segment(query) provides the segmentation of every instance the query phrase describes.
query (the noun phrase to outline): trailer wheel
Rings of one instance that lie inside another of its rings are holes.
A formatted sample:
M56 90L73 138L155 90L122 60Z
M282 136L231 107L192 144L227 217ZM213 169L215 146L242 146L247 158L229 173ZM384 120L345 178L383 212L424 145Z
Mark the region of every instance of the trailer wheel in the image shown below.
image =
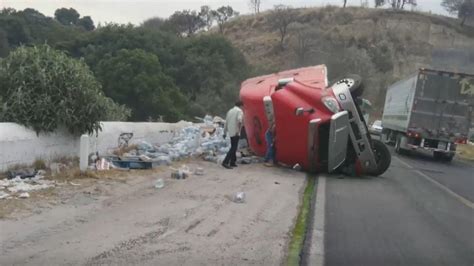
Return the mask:
M349 74L335 80L334 84L339 84L344 83L349 87L349 91L351 92L352 97L356 98L361 96L363 94L364 90L364 85L360 76L355 74Z
M451 155L440 152L435 152L437 151L433 152L433 155L435 159L440 161L451 162L453 160L454 156L455 155Z
M389 150L384 143L378 140L372 140L372 148L375 158L377 165L377 169L370 175L378 176L382 174L387 170L391 163L391 155Z

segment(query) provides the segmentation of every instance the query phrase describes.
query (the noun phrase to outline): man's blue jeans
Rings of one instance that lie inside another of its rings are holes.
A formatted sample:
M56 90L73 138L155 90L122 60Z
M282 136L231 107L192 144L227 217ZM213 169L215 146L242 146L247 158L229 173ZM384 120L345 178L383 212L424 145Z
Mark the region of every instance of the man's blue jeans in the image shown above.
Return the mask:
M275 152L273 144L273 136L269 129L267 130L265 134L266 146L265 162L267 162L271 161L275 162Z

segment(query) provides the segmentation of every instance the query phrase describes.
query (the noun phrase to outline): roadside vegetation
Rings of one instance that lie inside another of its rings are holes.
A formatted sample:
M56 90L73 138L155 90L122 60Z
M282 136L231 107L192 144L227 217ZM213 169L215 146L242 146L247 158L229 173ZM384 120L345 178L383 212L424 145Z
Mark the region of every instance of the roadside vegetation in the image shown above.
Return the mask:
M179 11L166 20L154 19L147 20L141 26L111 24L95 26L93 20L88 16L82 17L75 9L57 9L54 18L48 17L33 9L19 11L4 8L0 13L0 57L1 72L0 105L0 122L16 122L32 128L38 132L44 131L48 132L65 125L72 133L94 132L100 129L100 120L156 121L172 122L204 115L210 112L221 115L236 101L241 81L249 76L250 68L242 54L230 42L217 32L207 33L211 25L217 24L221 32L225 30L225 23L238 14L229 6L213 10L204 6L200 13Z
M371 101L374 108L371 115L376 118L381 116L381 112L385 99L385 90L387 86L409 75L419 68L424 67L470 73L474 73L474 37L473 18L466 18L464 24L460 19L406 10L412 5L405 2L405 10L396 6L390 9L354 7L343 7L330 6L314 8L295 8L279 5L270 10L256 14L244 16L230 22L227 28L226 37L243 52L249 62L259 74L269 73L286 69L321 64L328 65L329 82L343 75L353 73L361 75L366 86L364 97ZM391 1L382 1L381 5L392 6Z
M470 144L458 144L457 147L457 156L465 160L467 160L474 161L474 145Z
M309 224L311 221L310 217L311 213L311 206L312 198L314 194L315 186L315 182L316 178L310 174L308 174L306 180L306 186L304 191L296 220L295 225L291 234L291 238L289 244L288 254L287 259L287 265L301 265L301 258L304 244Z
M93 131L98 129L97 119L140 121L160 121L173 122L209 113L223 115L238 96L240 84L245 78L292 68L326 63L330 82L350 72L363 76L366 89L364 97L371 101L374 107L372 115L379 118L385 98L385 87L422 67L442 68L464 72L472 72L474 68L474 14L471 0L443 0L442 6L458 19L417 12L415 1L375 0L376 7L385 6L389 9L346 6L345 0L342 7L328 6L320 8L296 8L286 5L278 5L267 11L261 11L261 1L251 0L248 7L254 14L242 16L229 5L214 9L204 5L198 10L178 10L168 18L149 18L138 26L115 24L96 25L90 16L80 14L72 8L59 8L51 18L31 8L19 11L7 7L0 12L0 58L5 58L16 50L26 51L31 47L45 45L69 58L80 59L92 74L97 92L106 97L109 106L122 106L120 110L87 116L89 120L69 131L78 132L82 130ZM0 121L20 122L40 131L49 131L63 122L41 121L41 127L4 109L0 115ZM15 83L0 88L0 103L4 105L17 89ZM32 102L21 101L21 105L14 107L7 102L7 106L18 110L33 107ZM39 110L54 110L58 102L35 102L53 105ZM48 117L50 113L42 113L37 116ZM446 49L448 40L453 45Z

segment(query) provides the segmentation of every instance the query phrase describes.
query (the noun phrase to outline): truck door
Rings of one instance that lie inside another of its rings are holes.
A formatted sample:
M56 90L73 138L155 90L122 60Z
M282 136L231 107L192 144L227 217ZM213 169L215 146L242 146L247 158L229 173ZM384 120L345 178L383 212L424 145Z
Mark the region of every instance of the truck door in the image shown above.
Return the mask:
M420 74L420 79L418 83L421 87L417 89L416 98L414 104L414 115L411 120L413 124L409 126L421 128L428 137L448 140L457 134L468 131L468 120L469 104L468 97L462 94L460 82L461 82L461 76L452 73L433 71L428 71Z

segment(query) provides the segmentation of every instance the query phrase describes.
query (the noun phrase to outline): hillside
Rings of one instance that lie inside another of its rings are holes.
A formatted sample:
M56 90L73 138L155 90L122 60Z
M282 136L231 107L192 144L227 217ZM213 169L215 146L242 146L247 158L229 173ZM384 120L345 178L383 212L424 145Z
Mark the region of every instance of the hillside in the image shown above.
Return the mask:
M474 28L468 26L460 27L459 21L451 18L421 13L363 8L339 8L330 6L322 8L296 9L295 22L289 26L289 32L282 49L279 44L280 33L271 27L269 11L258 16L242 16L230 22L225 33L228 39L243 52L249 63L255 67L257 74L271 72L290 68L324 63L328 66L329 78L333 79L346 73L357 73L365 78L367 88L365 95L375 106L374 115L379 117L384 98L384 88L389 84L408 75L421 67L431 67L439 69L448 69L461 72L474 73Z

